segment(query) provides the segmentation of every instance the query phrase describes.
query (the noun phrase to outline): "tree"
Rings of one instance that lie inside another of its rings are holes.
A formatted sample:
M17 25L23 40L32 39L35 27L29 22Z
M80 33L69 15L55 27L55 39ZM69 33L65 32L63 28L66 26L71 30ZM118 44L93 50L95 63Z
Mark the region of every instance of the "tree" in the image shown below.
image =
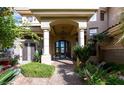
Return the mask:
M18 37L19 38L24 38L25 35L31 36L33 38L31 39L35 39L39 40L39 39L38 35L33 32L29 29L25 29L27 28L25 26L21 27L15 25L15 21L12 15L13 13L12 8L5 7L1 7L0 10L0 48L3 49L8 48L13 46L13 44L14 40Z
M17 36L18 32L15 30L16 26L13 18L11 9L10 8L2 7L4 8L0 8L0 48L2 49L7 48L12 46L14 41Z
M4 17L5 16L12 15L13 13L12 8L6 7L0 7L0 16Z

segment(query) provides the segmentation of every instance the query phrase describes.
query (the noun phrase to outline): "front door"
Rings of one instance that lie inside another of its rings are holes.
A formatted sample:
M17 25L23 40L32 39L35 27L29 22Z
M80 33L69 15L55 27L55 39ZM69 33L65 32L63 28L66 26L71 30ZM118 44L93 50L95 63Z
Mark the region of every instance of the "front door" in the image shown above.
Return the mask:
M34 57L34 52L35 54L36 47L35 43L28 43L30 42L26 43L28 42L24 43L24 45L22 51L22 57L23 61L28 61L29 59L33 61Z
M70 43L68 41L64 40L60 40L56 42L55 45L55 54L57 58L62 59L66 58L70 58Z

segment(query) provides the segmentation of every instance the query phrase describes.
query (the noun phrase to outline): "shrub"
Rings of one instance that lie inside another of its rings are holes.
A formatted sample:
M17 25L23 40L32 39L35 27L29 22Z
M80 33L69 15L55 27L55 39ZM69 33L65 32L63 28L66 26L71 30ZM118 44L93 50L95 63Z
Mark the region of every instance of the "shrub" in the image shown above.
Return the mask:
M34 55L34 61L36 62L40 62L41 61L40 58L41 60L41 55L38 50L37 50Z
M14 56L14 58L11 58L10 62L11 61L10 65L11 64L13 66L17 65L18 63L19 56Z
M118 76L113 74L114 75L109 75L106 80L106 84L109 85L124 85L124 80L118 78Z
M75 71L78 71L79 68L83 66L90 56L91 55L91 51L89 46L86 46L82 47L78 45L77 45L73 48L74 54L73 55L73 59L75 67Z
M19 75L19 69L16 69L10 68L8 69L4 72L0 74L0 85L4 85L9 83L18 73Z
M119 68L117 64L113 63L105 63L105 64L100 66L100 68L104 69L102 70L107 70L108 73L112 72L119 71Z
M80 71L80 75L81 75L86 78L87 78L88 83L91 84L95 85L96 84L105 84L105 82L104 78L103 78L106 73L107 72L103 70L98 68L97 66L90 63L86 63L83 68L82 71L81 73Z
M87 46L82 47L78 45L77 45L73 48L74 54L73 56L75 61L76 61L77 57L78 57L81 62L85 62L90 56L90 52L91 52L89 47Z
M119 70L122 74L123 76L124 74L124 64L119 64L117 65Z
M54 66L43 64L35 62L31 62L33 63L29 63L21 66L21 71L24 76L29 77L48 77L52 76L53 73L55 69Z
M83 61L81 62L86 61L88 60L90 56L95 56L96 54L96 46L94 42L92 41L91 40L88 44L83 47L82 47L78 45L77 45L73 48L74 54L74 56L79 57L80 61Z
M86 79L88 83L88 84L95 85L102 85L100 84L104 85L102 84L107 85L124 85L124 80L120 79L116 72L115 71L116 70L118 70L118 65L112 64L113 63L108 63L101 67L98 67L98 66L88 62L88 63L86 62L83 68L79 68L78 71L79 76L82 78L86 78ZM113 72L114 71L114 74L113 74L109 72Z

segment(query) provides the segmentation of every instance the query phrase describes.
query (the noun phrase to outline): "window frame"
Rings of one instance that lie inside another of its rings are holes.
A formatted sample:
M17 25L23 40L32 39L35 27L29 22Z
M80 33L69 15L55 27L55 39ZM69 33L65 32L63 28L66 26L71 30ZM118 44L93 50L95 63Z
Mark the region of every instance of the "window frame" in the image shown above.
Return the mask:
M97 34L98 32L98 27L92 27L94 28L89 28L89 36L91 37ZM96 29L96 33L91 33L91 31L92 29ZM91 36L91 34L92 34L92 35Z
M105 11L100 11L100 21L104 21L105 19Z

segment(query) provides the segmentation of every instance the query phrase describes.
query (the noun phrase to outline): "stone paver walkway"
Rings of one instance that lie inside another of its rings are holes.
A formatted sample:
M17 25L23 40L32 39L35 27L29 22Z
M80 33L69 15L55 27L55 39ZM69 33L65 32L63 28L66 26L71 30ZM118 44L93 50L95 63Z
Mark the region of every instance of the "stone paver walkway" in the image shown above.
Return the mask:
M14 80L13 85L80 85L85 84L81 82L83 81L74 73L74 69L72 61L66 60L57 60L59 61L54 61L53 64L54 65L56 69L54 75L50 78L36 78L24 77L21 73L20 75L16 77L15 82Z

